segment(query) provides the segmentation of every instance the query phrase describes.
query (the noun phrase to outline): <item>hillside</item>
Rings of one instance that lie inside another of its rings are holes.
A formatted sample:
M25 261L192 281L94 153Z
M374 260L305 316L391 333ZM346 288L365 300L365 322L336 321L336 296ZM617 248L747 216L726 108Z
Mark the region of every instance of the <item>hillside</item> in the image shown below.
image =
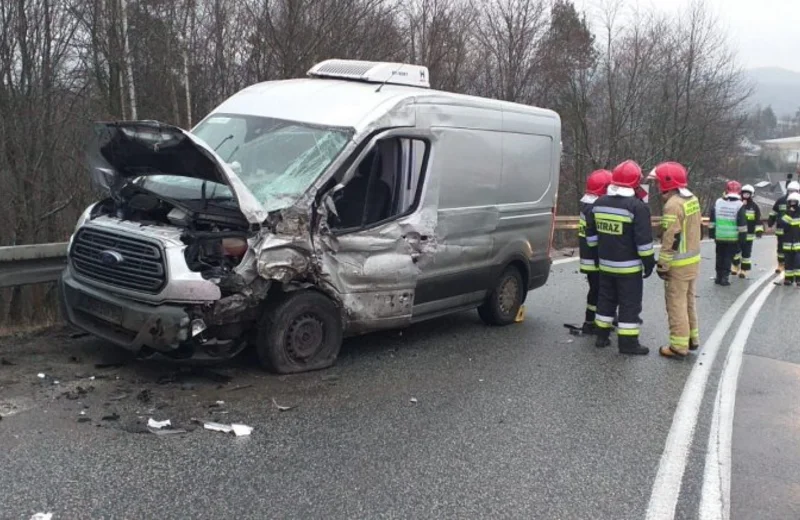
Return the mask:
M751 100L751 104L764 106L771 105L775 113L780 117L795 114L800 108L800 72L779 68L759 68L746 71L748 78L754 83L755 91Z

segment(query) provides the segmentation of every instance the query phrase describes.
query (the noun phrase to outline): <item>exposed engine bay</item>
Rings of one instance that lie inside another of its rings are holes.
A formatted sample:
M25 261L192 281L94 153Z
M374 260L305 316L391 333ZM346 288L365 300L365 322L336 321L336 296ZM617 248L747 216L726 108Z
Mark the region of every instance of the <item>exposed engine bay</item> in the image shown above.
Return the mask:
M97 204L92 211L92 217L103 215L115 217L123 221L137 222L144 226L170 226L182 229L181 240L186 245L185 258L190 270L200 273L207 279L220 279L229 275L240 263L248 248L248 223L237 209L235 201L228 199L223 202L204 200L175 201L148 190L132 181L122 188L114 198L110 197Z

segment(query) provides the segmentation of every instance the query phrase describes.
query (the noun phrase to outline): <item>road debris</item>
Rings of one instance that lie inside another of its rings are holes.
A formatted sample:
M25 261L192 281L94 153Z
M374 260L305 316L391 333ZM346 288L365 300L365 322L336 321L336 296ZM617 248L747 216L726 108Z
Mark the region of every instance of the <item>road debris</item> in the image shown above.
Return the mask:
M130 394L126 393L122 393L109 397L109 400L113 402L121 401L129 397Z
M253 432L253 428L249 426L241 424L232 424L231 426L236 437L243 436L248 436Z
M253 429L252 427L242 424L225 424L207 421L200 421L196 419L193 421L201 423L206 430L224 433L234 433L235 436L248 436L252 433Z
M118 362L97 363L93 366L98 369L103 369L120 368L126 366L128 362L120 361L116 361Z
M76 386L74 390L68 391L61 394L69 400L77 400L87 395L89 391L95 388L90 386L88 390L81 386Z
M53 516L53 513L36 513L29 519L32 520L52 520Z
M583 336L583 331L582 326L579 326L571 324L566 324L566 322L563 326L568 329L570 334L576 336Z
M228 391L232 392L246 389L250 388L254 386L253 384L247 384L245 385L239 385L228 390Z
M168 426L171 426L171 420L169 419L161 421L157 421L150 417L147 424L149 428L157 429L161 429Z
M204 367L185 367L179 370L161 375L155 382L160 385L175 383L183 383L186 389L194 389L195 385L184 380L193 377L203 379L217 383L226 384L232 381L234 377L214 371Z
M36 376L40 379L46 379L46 374L42 373L40 373Z
M150 429L149 431L155 435L164 436L184 434L188 433L188 431L184 429Z
M78 423L86 423L91 422L91 418L87 417L79 417L77 420Z
M411 403L415 404L419 403L418 402L417 398L413 397L411 397L410 400Z
M288 406L281 405L277 403L277 401L273 397L272 401L275 406L278 410L282 412L289 411L297 407L296 405Z
M118 421L121 417L115 412L109 415L105 416L104 416L100 419L103 421Z
M0 365L5 366L15 366L16 364L10 361L9 361L5 358L0 358Z
M214 431L225 433L232 433L233 429L231 425L224 424L212 422L202 422L204 429Z
M152 398L151 390L145 389L143 390L137 394L137 400L142 403L150 403Z

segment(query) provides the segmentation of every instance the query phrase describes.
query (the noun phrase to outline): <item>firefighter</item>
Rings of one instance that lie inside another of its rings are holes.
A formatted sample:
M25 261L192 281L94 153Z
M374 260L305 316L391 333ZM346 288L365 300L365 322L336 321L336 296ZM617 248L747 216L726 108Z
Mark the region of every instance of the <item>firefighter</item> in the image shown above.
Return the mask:
M771 228L775 226L775 233L777 238L777 254L778 266L775 271L778 274L782 272L784 268L784 252L782 242L783 230L781 226L776 225L781 219L786 210L787 199L790 194L800 192L800 184L796 181L790 181L787 186L787 194L778 199L773 206L768 218L768 226Z
M637 196L641 191L642 172L637 162L629 160L620 164L613 170L611 184L606 195L598 199L587 217L586 236L587 244L598 249L598 264L600 272L598 303L595 321L597 328L596 347L601 348L610 345L610 334L614 324L614 316L618 316L617 330L619 353L633 355L646 355L650 350L639 343L643 292L643 280L652 274L655 264L650 211L648 206Z
M746 239L742 246L741 254L738 260L734 256L734 267L733 272L738 274L739 278L743 279L747 278L748 273L752 270L752 263L751 259L752 255L753 243L755 239L763 236L764 230L761 211L758 205L753 199L755 190L753 186L748 184L742 187L742 199L744 206L748 229Z
M729 181L726 186L726 190L724 196L718 199L711 211L709 226L709 236L716 241L716 272L715 285L730 286L729 278L734 257L742 248L742 244L746 241L747 225L744 206L741 200L741 184L736 181Z
M597 302L599 287L599 271L596 247L590 247L586 240L586 216L590 213L595 202L602 196L606 194L612 175L610 171L601 169L591 173L587 179L585 193L580 202L579 238L580 272L586 275L589 286L585 315L585 319L582 329L583 334L594 334L596 330L595 321L595 316L597 309Z
M702 234L702 214L699 201L687 188L688 180L687 170L680 164L675 162L666 162L656 166L649 177L657 182L663 203L661 250L657 264L657 274L664 280L666 303L670 332L669 345L661 348L658 352L665 357L686 357L690 351L699 348L699 330L696 309L696 281L699 275L701 256L700 246Z
M783 250L785 261L784 285L789 286L795 283L800 287L800 193L794 192L787 196L786 209L778 225L783 231Z

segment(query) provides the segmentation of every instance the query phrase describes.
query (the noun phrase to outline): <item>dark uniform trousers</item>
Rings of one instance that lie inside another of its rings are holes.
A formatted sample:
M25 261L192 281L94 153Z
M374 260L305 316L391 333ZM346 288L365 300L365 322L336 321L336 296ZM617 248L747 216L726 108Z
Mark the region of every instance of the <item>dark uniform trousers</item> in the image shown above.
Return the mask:
M751 262L753 246L753 241L748 238L748 240L741 244L741 266L742 270L746 272L752 270L752 260ZM739 265L737 261L736 265Z
M614 318L617 315L618 323L617 332L620 337L633 337L638 338L640 326L640 315L642 311L643 287L644 283L641 272L634 275L612 275L602 272L599 277L599 295L596 320L601 328L612 329Z
M731 269L734 259L739 253L740 247L739 242L732 242L716 241L716 271L718 276L726 276L730 275Z
M598 300L600 281L600 272L587 273L587 279L589 286L589 290L587 296L587 304L585 316L585 323L594 323L595 321L596 313L598 309Z

